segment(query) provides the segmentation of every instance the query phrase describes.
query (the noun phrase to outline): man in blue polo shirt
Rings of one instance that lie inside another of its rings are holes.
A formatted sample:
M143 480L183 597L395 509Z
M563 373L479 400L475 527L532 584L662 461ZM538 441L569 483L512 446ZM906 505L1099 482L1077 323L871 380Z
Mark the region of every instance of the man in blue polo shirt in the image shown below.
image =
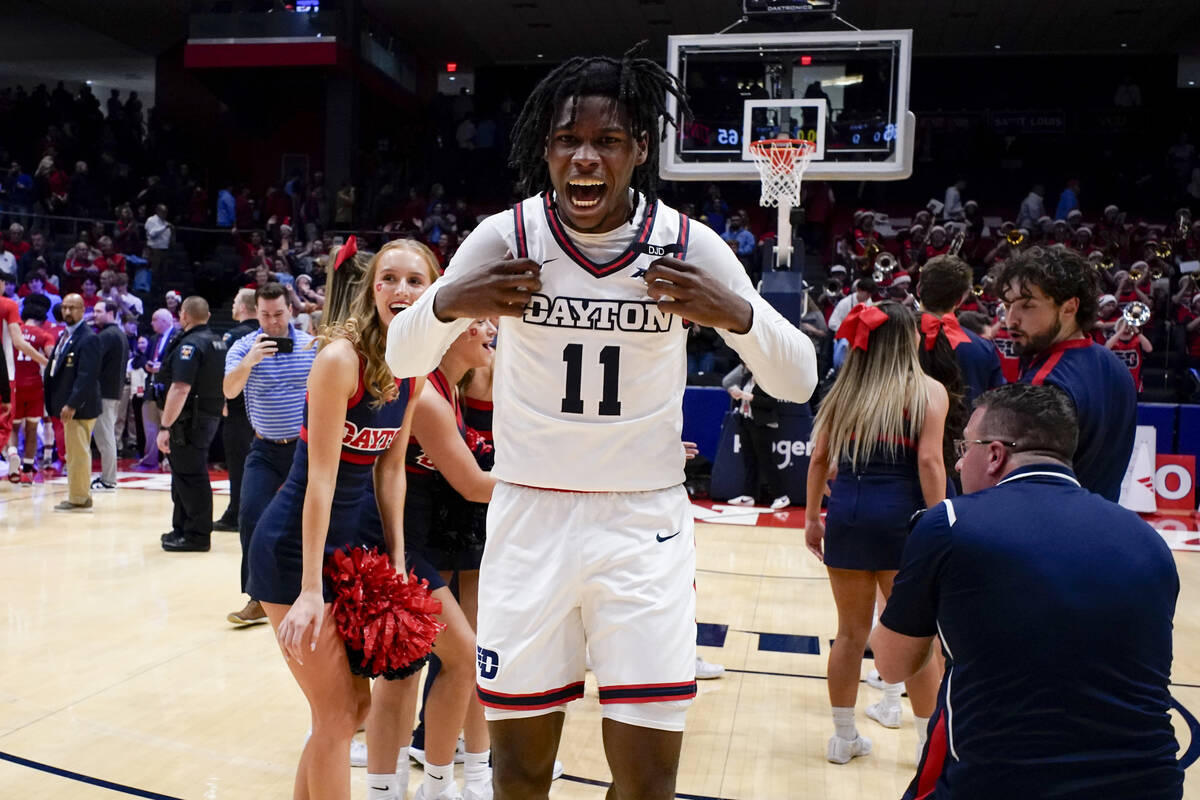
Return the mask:
M1069 466L1078 433L1071 400L1056 387L1011 384L982 395L957 447L965 495L945 501L922 515L906 543L901 569L871 643L880 674L889 682L904 681L926 662L935 635L940 637L947 665L927 745L905 799L1103 798L1107 800L1175 800L1182 796L1183 771L1175 757L1178 747L1168 715L1173 615L1180 585L1173 558L1160 536L1137 515L1081 487Z
M286 478L291 466L303 418L307 381L316 353L314 338L291 325L291 311L285 288L276 281L257 288L255 300L259 329L237 340L230 348L226 359L223 392L228 400L244 394L245 406L255 434L243 468L238 524L242 549L241 584L244 592L248 576L247 552L254 529L262 513ZM252 597L242 610L228 615L227 620L236 625L250 625L268 621L259 602ZM284 338L291 340L290 353L275 341Z
M1074 469L1082 486L1114 502L1119 500L1121 485L1133 448L1136 427L1137 397L1127 369L1113 352L1094 342L1088 334L1094 323L1098 306L1094 269L1077 253L1061 248L1034 248L1008 259L1000 268L997 285L1006 308L1006 327L1021 362L1021 383L1054 385L1066 392L1074 403L1079 429L1078 447L1072 458Z

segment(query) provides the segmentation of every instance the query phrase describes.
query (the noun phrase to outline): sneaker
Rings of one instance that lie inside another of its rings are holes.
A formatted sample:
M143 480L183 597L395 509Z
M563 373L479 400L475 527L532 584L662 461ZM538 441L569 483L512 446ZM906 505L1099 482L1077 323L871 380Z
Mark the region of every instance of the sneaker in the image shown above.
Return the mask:
M97 477L91 482L90 487L93 492L115 492L117 489L117 484L104 482L102 478Z
M871 741L859 734L854 740L848 740L835 735L829 739L827 750L827 760L832 763L839 764L846 764L854 758L871 754Z
M239 530L237 523L230 523L222 519L219 519L213 522L213 530L220 532L238 532Z
M462 800L493 800L494 792L492 783L490 777L487 781L477 786L471 785L466 785L463 787Z
M880 690L884 689L886 684L882 679L877 669L872 668L869 672L865 680L866 683L873 688Z
M20 477L21 471L19 459L11 459L10 457L8 464L8 479L10 482L15 484L20 483L21 479Z
M34 471L30 470L22 470L20 477L20 484L32 486L34 482Z
M697 655L695 669L695 678L698 680L707 680L719 678L724 674L725 670L724 666L708 662Z
M562 777L565 771L562 762L556 759L554 763L552 774L552 780L556 780Z
M750 506L755 505L755 498L748 495L743 495L734 498L727 501L727 505Z
M786 508L791 505L790 499L787 495L783 495L774 499L769 507L773 510L778 510Z
M456 783L453 780L448 787L435 797L432 797L426 794L424 782L418 789L414 795L412 800L463 800L463 796L460 792Z
M259 601L251 599L246 604L242 610L227 614L227 621L236 626L248 626L265 623L268 619ZM363 765L365 765L365 744L363 744Z
M66 499L53 507L53 511L66 512L84 512L91 513L93 509L93 500L89 497L83 504L76 504Z
M367 766L367 747L366 742L358 739L352 739L350 746L350 766L353 767L363 768ZM247 605L253 604L258 605L257 601L252 601ZM230 621L233 621L233 614L230 614Z
M902 709L899 704L891 705L887 705L883 700L867 706L865 710L866 716L874 720L884 727L888 728L895 729L900 727Z
M423 767L427 764L424 748L418 748L414 746L410 746L409 751L410 758ZM457 742L454 757L454 764L465 764L465 740L460 736Z

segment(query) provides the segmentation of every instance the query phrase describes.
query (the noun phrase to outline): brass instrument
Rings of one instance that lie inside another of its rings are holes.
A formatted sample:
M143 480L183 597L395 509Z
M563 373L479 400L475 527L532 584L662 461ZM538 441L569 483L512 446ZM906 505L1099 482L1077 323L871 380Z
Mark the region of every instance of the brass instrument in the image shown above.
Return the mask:
M1134 269L1130 270L1129 275L1130 279L1136 284L1141 282L1141 281L1144 276L1144 272L1140 269Z
M1013 229L1008 232L1006 236L1006 240L1009 246L1013 248L1019 248L1024 243L1025 235L1018 229Z
M1095 269L1098 270L1111 271L1116 265L1115 260L1110 256L1105 256L1094 264Z
M1173 254L1173 249L1171 244L1167 241L1157 242L1154 248L1154 256L1160 259L1167 260L1171 258Z
M898 263L894 255L886 250L876 247L876 252L873 258L868 262L873 267L872 277L876 284L880 284L895 271ZM871 251L868 247L868 256Z
M1188 237L1188 233L1191 222L1189 216L1181 212L1178 216L1178 224L1176 238L1180 241L1185 241Z
M1151 279L1156 281L1162 278L1165 273L1162 267L1156 265L1151 267L1150 271L1150 275Z
M949 255L957 256L959 253L965 241L965 233L960 230L952 238L948 251Z
M1136 301L1128 305L1123 312L1122 317L1126 324L1135 328L1142 328L1151 320L1151 309L1144 303Z
M977 298L983 296L985 289L982 284L975 284L972 288L972 292Z

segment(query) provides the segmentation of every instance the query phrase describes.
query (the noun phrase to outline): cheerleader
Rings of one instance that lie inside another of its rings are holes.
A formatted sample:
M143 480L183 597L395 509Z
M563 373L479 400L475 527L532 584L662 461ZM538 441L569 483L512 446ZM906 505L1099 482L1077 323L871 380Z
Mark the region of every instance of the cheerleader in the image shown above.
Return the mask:
M806 545L826 565L838 615L838 631L828 659L828 686L836 731L828 743L827 760L841 764L871 752L871 742L856 731L854 714L862 660L870 631L877 587L887 599L900 562L910 518L917 510L935 505L945 499L947 486L943 454L943 433L950 400L943 385L923 372L918 355L919 331L913 314L898 304L886 301L878 306L857 306L839 329L837 337L847 339L851 348L831 391L822 404L813 428L815 443L808 472L806 514ZM922 744L936 698L936 668L926 669L907 684ZM836 465L825 524L820 520L820 499ZM876 719L886 704L868 707L868 715ZM884 726L895 727L899 720L878 719Z
M330 305L336 306L338 297L349 303L350 313L344 323L326 329L308 381L304 423L290 474L261 517L250 544L249 592L262 602L286 661L310 705L313 731L300 756L293 797L350 799L349 745L355 732L364 723L370 704L369 681L351 672L347 651L331 615L331 593L322 576L327 554L338 548L370 545L357 522L372 479L391 488L378 496L385 551L396 565L403 562L404 455L421 380L396 381L383 359L387 326L413 299L413 282L427 284L428 278L413 276L400 250L383 250L364 264L349 241L334 257Z

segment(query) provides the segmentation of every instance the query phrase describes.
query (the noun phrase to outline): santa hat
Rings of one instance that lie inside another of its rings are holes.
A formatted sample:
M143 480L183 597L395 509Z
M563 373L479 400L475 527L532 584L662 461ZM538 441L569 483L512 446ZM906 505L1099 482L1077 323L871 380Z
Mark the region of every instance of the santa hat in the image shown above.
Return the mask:
M1098 300L1098 305L1101 306L1105 305L1107 303L1111 303L1115 304L1118 302L1116 297L1112 294L1105 294L1100 296Z
M837 273L839 272L844 274L848 271L844 265L836 264L831 266L829 270L830 274Z
M1111 212L1119 212L1119 207L1114 204L1108 204L1104 209L1103 213L1106 215Z

